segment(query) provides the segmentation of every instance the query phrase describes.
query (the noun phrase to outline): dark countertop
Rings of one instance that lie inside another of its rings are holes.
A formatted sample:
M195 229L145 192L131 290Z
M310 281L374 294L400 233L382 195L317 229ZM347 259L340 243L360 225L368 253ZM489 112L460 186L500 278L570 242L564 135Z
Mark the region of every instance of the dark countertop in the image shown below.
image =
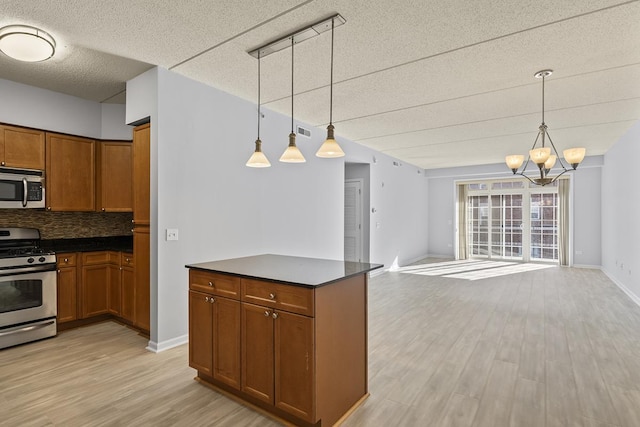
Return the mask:
M254 256L216 261L186 265L186 267L201 270L229 274L242 277L258 279L291 284L306 287L317 287L374 270L384 266L380 264L376 264L320 259L267 254Z
M40 246L45 249L51 250L58 253L67 252L81 252L104 251L112 251L133 252L133 236L112 236L110 237L97 237L87 238L65 239L57 239L41 240Z

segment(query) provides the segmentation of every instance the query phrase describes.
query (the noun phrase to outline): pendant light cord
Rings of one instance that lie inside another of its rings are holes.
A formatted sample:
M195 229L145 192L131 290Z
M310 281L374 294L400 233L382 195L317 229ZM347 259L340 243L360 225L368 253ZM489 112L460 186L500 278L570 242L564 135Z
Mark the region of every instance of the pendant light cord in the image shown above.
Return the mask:
M258 118L257 127L258 133L258 139L260 139L260 132L261 112L261 80L260 75L261 77L260 62L261 64L260 55L260 51L258 51Z
M292 35L291 40L291 76L291 133L294 133L294 38Z
M545 100L544 98L545 92L545 76L543 72L542 77L542 124L546 123L545 122L544 111Z
M333 72L334 50L334 18L332 18L331 25L331 60L330 83L330 126L332 123L332 115L333 93Z

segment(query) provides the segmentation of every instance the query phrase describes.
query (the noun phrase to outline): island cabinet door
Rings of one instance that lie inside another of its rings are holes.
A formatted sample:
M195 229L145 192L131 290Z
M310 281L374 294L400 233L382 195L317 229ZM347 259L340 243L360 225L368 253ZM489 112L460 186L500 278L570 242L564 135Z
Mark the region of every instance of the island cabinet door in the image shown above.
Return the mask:
M213 306L209 295L202 293L193 291L189 291L189 365L193 368L207 375L212 376L213 372L213 359L212 355L213 345L213 324L212 320Z
M273 317L275 334L274 338L275 348L275 406L297 417L310 422L315 422L314 407L314 393L315 389L314 380L315 361L314 356L314 319L306 316L280 311L275 311Z
M272 310L268 308L242 302L242 391L255 398L273 405L274 381L274 343L273 338L274 334Z
M214 300L213 307L213 378L240 390L240 370L241 315L240 302L222 297L210 297Z

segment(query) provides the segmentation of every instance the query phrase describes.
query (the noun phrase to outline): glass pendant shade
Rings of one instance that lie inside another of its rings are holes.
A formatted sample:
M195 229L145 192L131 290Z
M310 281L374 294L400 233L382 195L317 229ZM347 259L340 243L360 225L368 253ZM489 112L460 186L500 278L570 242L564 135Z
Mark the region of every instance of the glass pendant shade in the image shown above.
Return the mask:
M551 150L550 147L543 147L535 149L529 151L530 158L535 164L540 165L545 163L549 158L551 154Z
M250 167L259 168L270 167L271 165L267 158L264 154L261 149L261 140L257 139L255 143L256 147L254 152L246 164L246 166Z
M555 155L550 155L548 159L545 161L544 165L545 169L551 169L555 165L557 158L557 156Z
M520 168L524 161L524 156L522 155L510 155L505 157L505 160L508 167L513 170L516 170Z
M563 151L563 155L566 161L571 164L574 169L577 168L578 164L584 159L586 152L586 148L571 148Z
M38 62L46 60L52 57L55 52L55 40L47 33L34 27L19 25L12 25L0 29L0 50L8 56L14 59L25 62Z
M292 132L289 136L289 144L285 151L282 155L279 160L282 162L291 163L302 163L306 162L306 160L296 145L295 140L295 133Z
M327 158L338 158L346 155L337 142L334 137L334 126L330 124L327 128L327 138L316 153L316 157Z

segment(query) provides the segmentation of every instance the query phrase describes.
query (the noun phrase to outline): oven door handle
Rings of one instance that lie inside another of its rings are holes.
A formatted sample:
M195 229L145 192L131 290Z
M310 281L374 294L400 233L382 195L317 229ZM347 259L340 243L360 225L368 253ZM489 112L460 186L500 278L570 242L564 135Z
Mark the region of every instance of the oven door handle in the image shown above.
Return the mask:
M54 263L50 265L39 265L31 267L24 267L14 268L0 269L0 277L5 278L9 276L17 276L32 273L39 273L43 272L56 271L56 267Z
M33 325L26 326L20 326L10 329L6 331L0 331L0 337L11 335L13 334L26 332L30 331L44 328L49 326L55 323L53 319L46 322Z
M28 185L27 178L25 177L22 178L23 186L23 197L22 206L25 207L27 206L28 192Z

